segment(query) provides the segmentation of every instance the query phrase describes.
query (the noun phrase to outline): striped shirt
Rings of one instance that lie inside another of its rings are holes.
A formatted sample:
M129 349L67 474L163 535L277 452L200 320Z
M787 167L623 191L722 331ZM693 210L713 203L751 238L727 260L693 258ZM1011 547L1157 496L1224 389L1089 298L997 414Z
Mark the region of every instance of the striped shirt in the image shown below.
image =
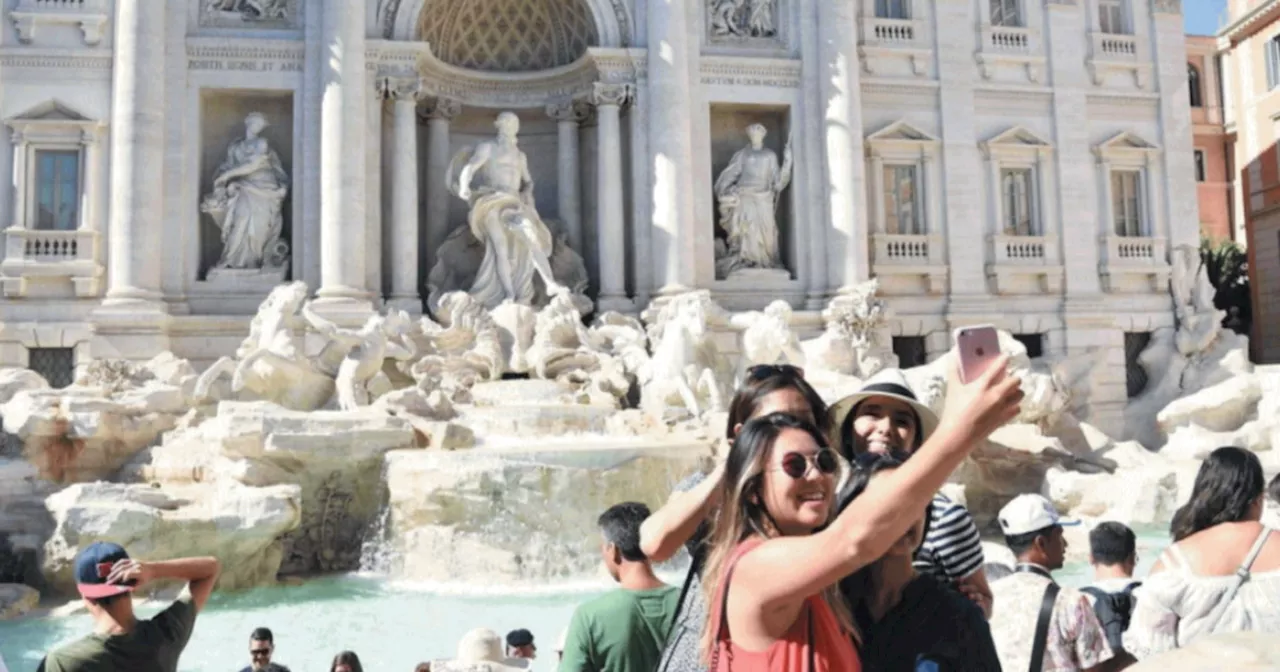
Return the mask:
M930 523L926 538L915 560L916 569L944 580L957 581L972 575L984 565L984 557L979 532L968 511L939 492L934 498L930 510Z

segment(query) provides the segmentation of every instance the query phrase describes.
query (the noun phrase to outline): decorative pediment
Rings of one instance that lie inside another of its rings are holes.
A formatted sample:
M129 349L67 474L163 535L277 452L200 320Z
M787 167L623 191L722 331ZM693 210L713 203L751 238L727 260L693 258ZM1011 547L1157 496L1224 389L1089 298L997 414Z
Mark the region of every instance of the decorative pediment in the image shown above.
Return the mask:
M1018 125L1008 129L981 143L980 147L986 156L1017 155L1023 156L1047 153L1052 150L1052 143L1022 126Z
M8 122L20 121L81 122L93 122L93 120L66 104L56 99L51 99L6 120Z
M1147 141L1134 133L1123 131L1097 145L1096 150L1100 153L1105 153L1111 151L1141 151L1145 152L1158 151L1159 147Z
M881 142L906 142L929 143L938 143L939 139L926 132L919 129L905 120L899 120L869 135L866 139L869 144Z

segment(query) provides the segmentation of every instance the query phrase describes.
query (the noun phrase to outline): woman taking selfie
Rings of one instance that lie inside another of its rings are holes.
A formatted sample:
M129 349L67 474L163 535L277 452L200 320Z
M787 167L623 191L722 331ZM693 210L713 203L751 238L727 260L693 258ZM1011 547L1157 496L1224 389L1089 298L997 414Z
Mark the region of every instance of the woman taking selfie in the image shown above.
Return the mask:
M839 581L881 557L917 520L936 491L974 445L1017 414L1022 395L1017 378L1006 376L1007 357L1000 357L971 384L960 390L936 431L905 465L881 476L874 487L831 521L838 459L817 427L786 415L770 415L747 422L730 448L718 496L724 502L711 537L704 577L705 596L712 609L703 638L703 654L714 672L730 671L821 672L861 670L850 636L858 636L846 607L834 588Z
M667 504L649 516L641 527L641 548L652 562L662 562L673 556L685 545L692 560L684 582L676 619L668 638L658 670L662 672L698 672L706 668L700 661L699 642L706 618L706 610L700 576L705 558L703 543L708 533L705 522L719 503L712 496L719 488L724 472L723 462L708 474L698 471L677 485ZM777 412L788 413L821 428L828 425L827 407L818 394L804 379L802 370L790 365L759 365L751 368L731 402L725 433L726 442L732 442L744 423L752 418Z

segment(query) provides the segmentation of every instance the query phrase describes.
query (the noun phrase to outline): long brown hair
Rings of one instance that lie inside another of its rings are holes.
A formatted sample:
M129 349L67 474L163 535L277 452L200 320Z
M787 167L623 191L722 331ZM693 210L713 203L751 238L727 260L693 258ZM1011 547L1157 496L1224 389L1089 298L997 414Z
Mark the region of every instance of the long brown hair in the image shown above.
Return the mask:
M785 430L794 429L807 433L820 447L827 448L824 434L810 423L785 413L774 413L747 421L733 443L726 461L724 476L719 487L722 506L707 542L709 550L701 578L706 603L714 613L718 608L719 589L728 590L727 579L730 558L741 543L753 536L769 539L781 535L765 506L760 493L765 468L777 439ZM857 633L847 606L833 585L821 593L844 628L856 637ZM702 643L704 662L708 662L715 646L721 620L708 618L704 628ZM728 616L720 613L720 619Z

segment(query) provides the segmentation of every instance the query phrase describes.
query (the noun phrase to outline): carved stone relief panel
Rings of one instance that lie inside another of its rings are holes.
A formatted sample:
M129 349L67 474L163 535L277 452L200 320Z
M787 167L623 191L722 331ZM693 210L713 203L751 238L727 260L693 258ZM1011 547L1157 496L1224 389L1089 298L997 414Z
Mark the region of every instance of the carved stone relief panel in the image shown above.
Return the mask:
M740 44L749 45L754 42L774 43L779 40L780 0L706 0L706 23L708 40L715 44Z
M279 29L283 28L295 28L301 25L299 20L300 0L201 0L199 24L204 27Z

